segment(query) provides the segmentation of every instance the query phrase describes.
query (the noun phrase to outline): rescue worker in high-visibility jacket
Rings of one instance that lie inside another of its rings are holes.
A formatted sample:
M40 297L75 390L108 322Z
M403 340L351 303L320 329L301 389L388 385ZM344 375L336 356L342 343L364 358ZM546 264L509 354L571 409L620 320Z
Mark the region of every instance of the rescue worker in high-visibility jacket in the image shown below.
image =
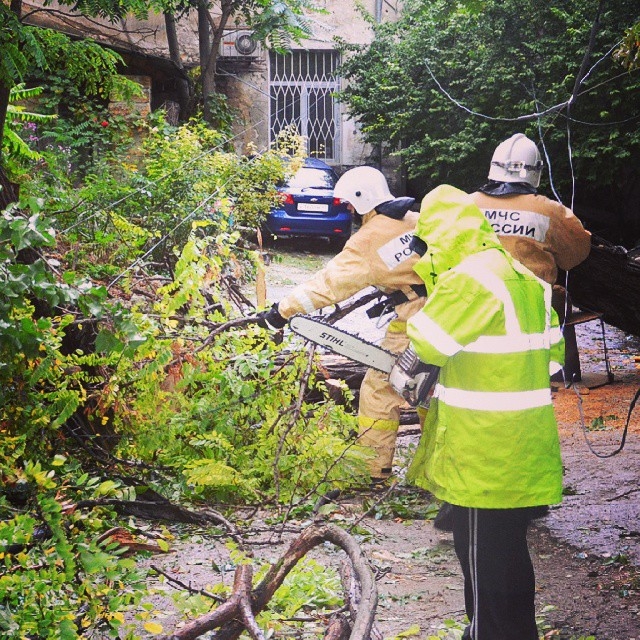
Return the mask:
M562 323L572 308L564 284L558 282L558 269L568 271L585 260L590 252L591 235L569 208L538 193L543 164L537 145L522 133L517 133L499 144L494 151L488 174L489 181L471 196L487 218L504 247L517 259L539 277L554 286L552 302ZM563 327L565 343L565 359L564 370L557 373L553 380L580 381L581 375L579 355L574 326L568 325ZM451 509L443 503L434 521L434 527L451 531Z
M342 251L330 260L327 265L308 281L299 286L260 316L263 326L281 329L294 314L308 314L319 308L338 303L371 286L392 297L395 303L395 317L388 323L381 347L399 354L407 347L406 319L424 305L425 286L413 269L417 256L409 249L418 214L409 208L416 202L413 198L395 198L389 190L386 179L380 171L364 165L345 172L336 183L333 195L349 203L353 212L361 217L361 226L346 243ZM400 421L400 407L406 402L390 386L387 374L369 368L360 387L358 414L359 444L370 449L372 456L369 462L370 475L374 481L386 480L391 474L397 433ZM424 411L419 409L421 420Z
M420 361L440 368L420 442L407 473L407 479L453 505L453 535L455 548L464 576L465 607L470 623L463 638L475 640L538 640L534 608L535 580L527 545L527 526L540 507L562 501L562 468L559 440L550 387L550 375L561 367L565 350L557 316L551 305L551 285L540 279L507 252L484 215L468 194L446 184L431 191L423 200L413 246L423 255L414 268L427 284L427 299L423 308L406 322L411 346Z
M566 311L571 311L565 288L558 281L558 268L567 271L584 261L590 252L591 236L571 210L559 202L537 193L543 168L543 163L536 143L521 133L517 133L499 144L494 151L488 175L489 182L471 195L474 201L484 213L504 246L510 253L539 277L553 285L558 285L554 291L554 307L564 321ZM568 325L565 329L566 352L565 378L568 382L581 380L580 366L574 328Z

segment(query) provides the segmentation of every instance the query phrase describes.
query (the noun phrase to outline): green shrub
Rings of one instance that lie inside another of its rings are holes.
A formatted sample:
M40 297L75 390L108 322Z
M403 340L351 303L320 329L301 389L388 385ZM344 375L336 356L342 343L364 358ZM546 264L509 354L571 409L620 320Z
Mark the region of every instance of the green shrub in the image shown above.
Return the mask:
M97 479L82 475L61 457L55 457L48 469L39 463L26 462L18 469L4 441L0 448L0 464L5 480L0 503L0 635L8 639L30 637L68 640L84 637L92 630L102 629L112 637L117 637L117 630L123 619L122 612L138 602L145 589L144 576L137 570L135 560L123 556L126 548L118 545L102 535L113 523L113 513L104 509L86 512L75 508L77 497L126 497L128 490L113 482L106 486ZM29 487L27 497L18 502L8 489L21 483Z

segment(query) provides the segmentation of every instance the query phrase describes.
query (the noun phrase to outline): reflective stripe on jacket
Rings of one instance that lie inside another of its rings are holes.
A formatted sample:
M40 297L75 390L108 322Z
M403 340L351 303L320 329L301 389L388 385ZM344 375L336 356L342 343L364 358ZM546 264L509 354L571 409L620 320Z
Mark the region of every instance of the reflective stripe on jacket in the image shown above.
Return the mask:
M406 329L416 352L423 361L442 367L421 440L407 477L441 499L460 506L482 508L511 508L551 504L561 501L562 470L557 429L551 397L549 375L560 367L565 350L556 312L551 308L551 287L511 257L501 245L486 219L467 195L452 187L439 187L425 197L416 233L429 247L416 267L429 286L429 296L422 310L410 318Z

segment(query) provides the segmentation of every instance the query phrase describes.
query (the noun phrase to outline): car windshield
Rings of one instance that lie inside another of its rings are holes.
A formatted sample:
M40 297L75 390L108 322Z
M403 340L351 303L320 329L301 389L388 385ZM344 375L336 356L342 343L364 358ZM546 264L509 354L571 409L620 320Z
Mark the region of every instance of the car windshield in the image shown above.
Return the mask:
M332 189L335 185L335 178L330 172L319 169L303 167L297 171L295 175L288 181L288 186L294 188L321 188Z

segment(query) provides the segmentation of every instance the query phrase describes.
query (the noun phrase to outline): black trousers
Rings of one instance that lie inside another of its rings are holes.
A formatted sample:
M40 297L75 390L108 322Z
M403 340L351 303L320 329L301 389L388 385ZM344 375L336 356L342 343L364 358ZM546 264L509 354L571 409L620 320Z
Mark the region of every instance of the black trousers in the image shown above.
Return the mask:
M536 508L502 509L478 509L453 506L453 534L455 550L464 576L465 609L471 623L466 635L473 640L538 640L535 616L535 577L527 543L527 531L530 520L537 514Z

